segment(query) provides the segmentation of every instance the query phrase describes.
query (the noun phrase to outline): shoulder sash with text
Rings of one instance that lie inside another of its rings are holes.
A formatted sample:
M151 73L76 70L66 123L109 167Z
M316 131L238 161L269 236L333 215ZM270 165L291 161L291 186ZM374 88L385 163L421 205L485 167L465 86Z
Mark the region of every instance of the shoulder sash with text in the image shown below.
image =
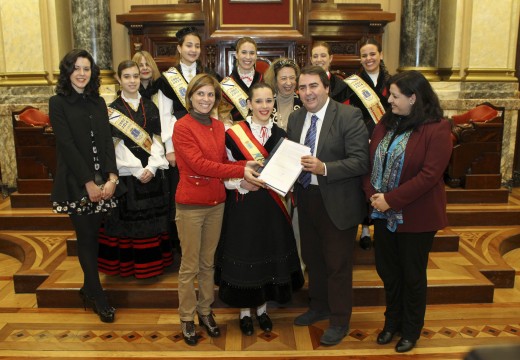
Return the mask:
M235 81L232 77L226 77L221 81L220 85L222 90L227 96L231 101L236 108L237 108L244 119L248 116L247 100L248 96L242 89Z
M353 75L344 80L347 85L353 90L360 99L370 114L375 124L377 124L385 113L384 107L382 105L377 95L370 86L357 75Z
M108 107L109 120L111 124L123 133L149 154L151 154L152 139L150 137L148 133L131 119L119 111L110 107Z
M174 91L182 105L186 108L186 100L185 98L187 91L188 84L182 75L177 68L172 67L163 73L171 87Z

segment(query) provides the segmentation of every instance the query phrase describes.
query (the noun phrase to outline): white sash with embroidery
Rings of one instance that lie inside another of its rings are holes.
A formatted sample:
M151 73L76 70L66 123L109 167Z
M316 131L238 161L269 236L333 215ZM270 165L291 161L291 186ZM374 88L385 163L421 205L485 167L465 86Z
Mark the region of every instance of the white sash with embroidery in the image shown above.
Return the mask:
M186 109L186 100L185 98L187 91L188 84L182 75L177 68L172 67L163 73L163 74L168 81L171 87L184 107Z
M379 98L370 86L357 75L352 75L343 81L356 93L356 94L361 100L363 104L367 109L371 116L375 124L377 124L385 113L384 107L382 105Z
M238 110L245 120L248 114L247 101L248 96L236 82L231 77L227 77L222 80L220 84L222 91L226 94L233 104Z
M143 149L148 153L151 154L152 140L146 131L131 119L119 111L110 107L108 107L109 120L111 124L123 133Z

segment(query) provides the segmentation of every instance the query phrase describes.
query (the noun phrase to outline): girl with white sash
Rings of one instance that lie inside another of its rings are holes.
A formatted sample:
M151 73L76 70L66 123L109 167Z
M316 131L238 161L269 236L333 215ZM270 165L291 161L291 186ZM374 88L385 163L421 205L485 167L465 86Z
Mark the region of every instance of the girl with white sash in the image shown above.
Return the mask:
M236 59L234 67L230 75L221 81L221 87L223 94L223 100L219 106L219 118L227 125L232 125L234 122L244 120L248 114L248 110L246 102L248 96L249 88L254 84L262 81L262 74L256 71L255 67L257 58L257 44L251 37L242 37L236 43Z
M361 109L370 138L374 129L379 120L377 114L384 114L384 110L389 108L388 99L389 95L388 86L388 81L390 77L383 62L383 58L382 49L380 43L373 38L367 38L362 41L360 49L360 61L363 69L357 75L363 86L361 89L368 88L371 94L375 94L379 102L376 107L383 110L374 112L364 104L368 102L361 100L362 94L358 91L351 91L350 96L347 103ZM369 227L372 221L368 218L362 223L362 231L359 243L361 247L366 250L370 250L372 246L372 242Z
M109 120L112 126L112 136L114 140L117 167L119 172L119 181L126 186L127 192L120 200L120 206L112 211L105 221L105 228L100 234L100 247L98 261L99 270L109 275L132 276L139 278L155 277L163 273L165 267L173 264L173 255L172 246L168 236L168 211L169 197L168 186L164 173L168 166L160 136L161 130L158 109L152 101L139 95L140 75L138 65L133 61L127 60L120 63L118 67L118 79L121 85L121 94L109 107Z

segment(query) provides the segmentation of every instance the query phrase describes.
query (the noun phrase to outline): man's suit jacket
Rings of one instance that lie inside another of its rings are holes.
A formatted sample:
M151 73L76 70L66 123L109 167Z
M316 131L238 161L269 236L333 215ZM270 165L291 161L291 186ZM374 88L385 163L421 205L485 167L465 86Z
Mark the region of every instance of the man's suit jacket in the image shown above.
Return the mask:
M338 229L343 230L360 224L366 215L367 207L362 188L362 176L368 172L369 163L368 152L368 135L361 111L354 107L342 104L330 99L323 121L317 147L316 157L327 165L327 176L317 175L320 190L328 215ZM307 111L304 107L303 107L289 115L288 128L288 138L299 143Z

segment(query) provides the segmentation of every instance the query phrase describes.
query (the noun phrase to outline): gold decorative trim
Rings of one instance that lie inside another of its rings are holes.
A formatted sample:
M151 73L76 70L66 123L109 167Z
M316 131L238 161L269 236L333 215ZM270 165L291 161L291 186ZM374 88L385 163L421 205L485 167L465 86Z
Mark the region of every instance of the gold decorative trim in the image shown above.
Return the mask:
M518 82L518 78L514 76L515 70L513 69L503 69L481 68L466 68L465 71L467 75L464 80L468 81L507 82Z
M102 70L100 71L101 83L103 85L109 85L118 84L118 83L115 77L115 72L112 70Z
M399 72L414 70L421 72L425 77L428 81L439 81L441 80L438 74L438 70L440 70L436 67L414 67L408 66L406 67L400 67L396 70Z
M42 72L23 72L3 73L0 79L0 86L17 86L40 85L48 85L52 83L48 79L48 74L47 70Z

